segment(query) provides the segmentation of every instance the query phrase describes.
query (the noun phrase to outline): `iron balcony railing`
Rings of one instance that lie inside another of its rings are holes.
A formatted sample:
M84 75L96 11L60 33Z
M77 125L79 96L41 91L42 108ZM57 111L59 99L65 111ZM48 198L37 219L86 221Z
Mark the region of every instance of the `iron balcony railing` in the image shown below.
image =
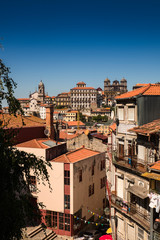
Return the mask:
M112 192L111 197L112 206L113 205L115 206L124 213L130 216L130 217L138 219L145 223L145 224L149 226L150 220L150 213L147 213L147 209L143 208L142 209L141 211L140 208L134 205L133 203L127 202L122 199Z
M151 163L152 162L144 161L144 160L139 158L135 155L133 156L127 155L121 156L115 153L111 155L113 156L113 163L116 163L123 166L140 172L144 172L147 171L148 167Z

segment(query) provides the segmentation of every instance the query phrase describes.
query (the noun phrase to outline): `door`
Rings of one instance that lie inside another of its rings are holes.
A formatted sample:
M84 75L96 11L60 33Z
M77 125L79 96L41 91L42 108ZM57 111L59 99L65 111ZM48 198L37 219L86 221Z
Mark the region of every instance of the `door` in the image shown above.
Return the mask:
M127 225L127 240L135 240L135 231L134 227L128 224Z
M124 180L122 178L118 177L117 178L117 196L123 199L123 184Z
M124 144L120 144L119 142L119 158L123 158L124 156Z

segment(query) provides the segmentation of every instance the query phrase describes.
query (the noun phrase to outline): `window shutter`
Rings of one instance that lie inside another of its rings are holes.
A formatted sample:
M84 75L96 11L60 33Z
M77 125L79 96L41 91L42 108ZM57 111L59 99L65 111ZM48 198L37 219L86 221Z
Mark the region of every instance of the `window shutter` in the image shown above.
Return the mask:
M130 120L134 121L135 119L134 114L135 108L133 107L128 107L128 120Z

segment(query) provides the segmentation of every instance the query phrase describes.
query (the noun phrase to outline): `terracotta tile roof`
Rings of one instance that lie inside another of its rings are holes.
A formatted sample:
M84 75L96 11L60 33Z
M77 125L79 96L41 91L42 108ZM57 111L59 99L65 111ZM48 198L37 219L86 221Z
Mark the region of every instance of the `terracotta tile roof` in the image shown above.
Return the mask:
M48 105L46 104L40 104L40 107L46 107Z
M70 163L74 163L85 159L96 155L100 153L101 152L95 151L88 149L81 147L83 148L77 149L75 151L69 152L58 157L52 160L54 162Z
M50 97L53 98L55 98L55 96Z
M95 90L95 88L91 87L75 87L71 89L74 90L78 89L77 90L79 89L80 90L93 90L91 89Z
M76 137L77 137L83 133L84 133L84 130L74 131L76 132L70 133L66 130L61 130L59 133L59 138L63 140L67 140L72 139Z
M16 115L18 116L16 117L12 115L6 114L2 114L0 115L0 119L3 123L3 127L8 121L7 128L17 128L22 127L39 126L43 126L45 125L45 121L39 118L34 116L24 117L25 116L21 117L20 115ZM25 125L22 124L22 118L23 120Z
M47 149L51 147L46 145L44 143L48 141L48 140L52 142L54 143L52 144L56 144L56 141L48 139L49 138L45 138L43 139L34 139L21 143L16 145L16 147L32 148L36 148Z
M108 138L108 136L105 136L101 134L95 133L97 134L92 134L92 136L98 139L105 140L109 139Z
M45 96L45 98L52 98L49 96Z
M158 120L155 120L151 122L138 127L134 127L134 128L128 130L129 132L133 132L144 135L148 135L153 134L157 132L160 132L160 119L156 119Z
M146 86L133 90L120 95L115 97L115 99L121 99L134 97L140 94L143 94L150 86L150 84L147 84Z
M113 123L113 124L109 126L113 131L115 131L117 126L116 123Z
M159 170L160 172L160 161L158 161L154 163L150 168L154 170Z
M145 95L160 95L160 84L151 84L151 86L142 94Z
M72 111L68 111L67 114L70 113L78 113L78 111L74 110L70 110Z
M31 99L27 98L19 98L16 100L23 101L29 101Z
M67 122L68 126L78 126L78 121L69 121ZM83 122L79 121L79 126L85 126L85 124Z
M125 93L115 97L115 99L123 99L130 98L140 95L160 95L160 84L145 84L144 86L131 91Z
M148 84L143 83L145 84L141 83L138 83L134 86L146 86Z

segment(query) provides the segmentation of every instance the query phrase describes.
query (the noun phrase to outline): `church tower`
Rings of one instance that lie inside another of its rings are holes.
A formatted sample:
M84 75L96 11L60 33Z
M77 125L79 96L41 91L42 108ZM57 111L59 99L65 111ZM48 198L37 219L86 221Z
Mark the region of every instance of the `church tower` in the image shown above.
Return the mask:
M45 88L43 83L42 80L41 80L38 86L38 99L40 102L44 102L45 94Z

